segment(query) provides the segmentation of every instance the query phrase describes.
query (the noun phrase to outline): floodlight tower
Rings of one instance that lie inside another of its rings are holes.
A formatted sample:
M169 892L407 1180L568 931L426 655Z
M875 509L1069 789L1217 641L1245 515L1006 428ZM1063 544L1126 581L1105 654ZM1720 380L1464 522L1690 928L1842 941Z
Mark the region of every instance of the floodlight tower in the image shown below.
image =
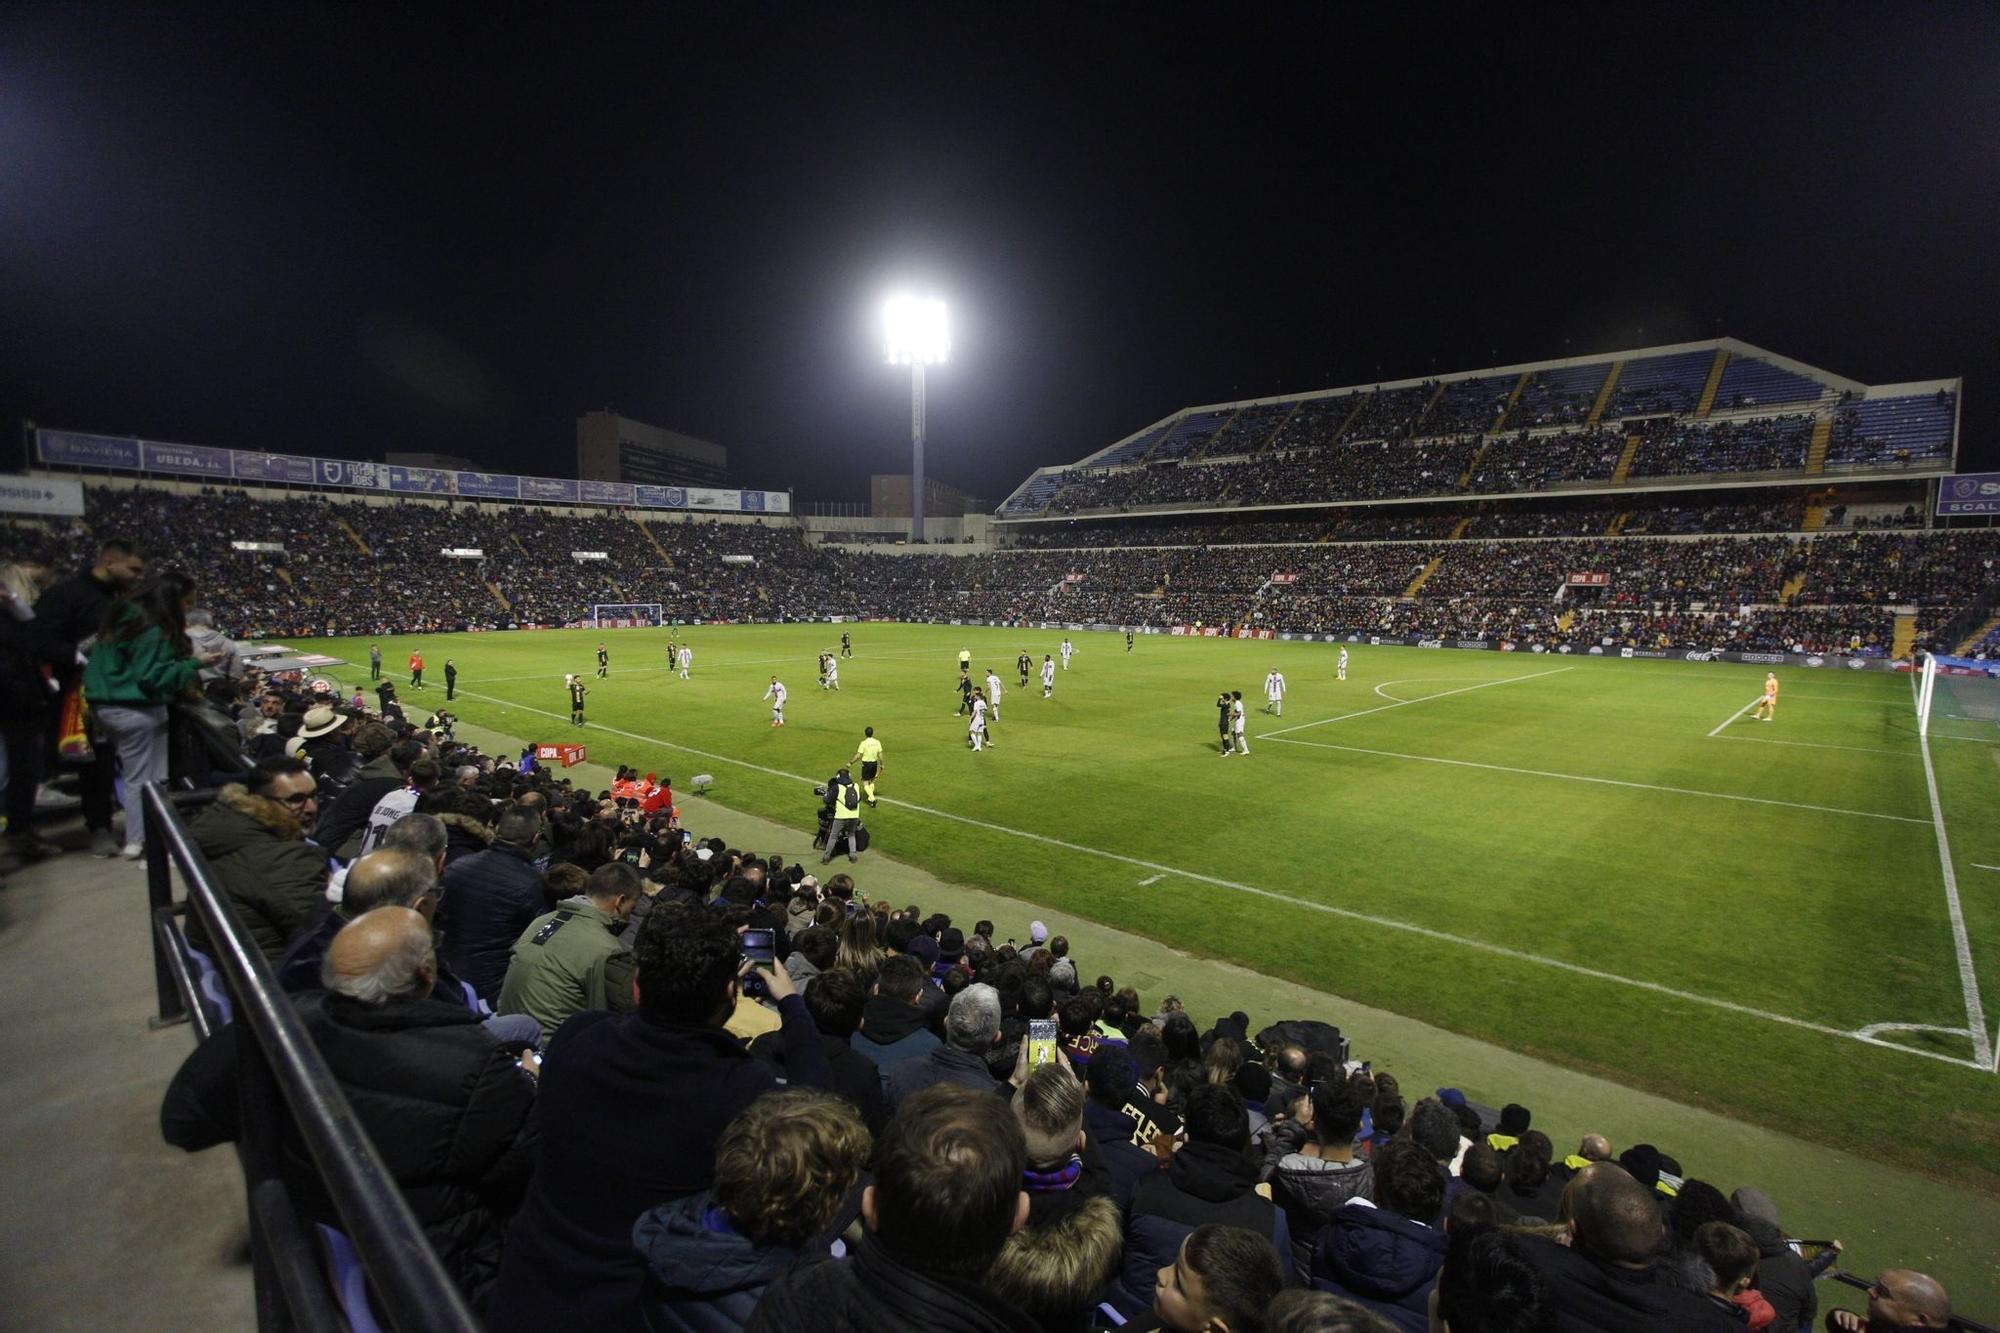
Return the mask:
M911 487L912 507L911 542L922 543L924 532L924 476L925 366L947 362L950 348L946 306L940 299L894 296L885 304L883 314L887 363L908 366L912 369L912 466Z

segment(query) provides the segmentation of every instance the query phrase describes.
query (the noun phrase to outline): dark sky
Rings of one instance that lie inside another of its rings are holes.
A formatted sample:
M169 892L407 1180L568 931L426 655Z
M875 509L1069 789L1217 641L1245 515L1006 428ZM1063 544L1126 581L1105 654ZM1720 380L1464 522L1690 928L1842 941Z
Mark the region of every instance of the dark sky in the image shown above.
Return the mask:
M180 441L367 458L395 449L463 453L494 469L573 476L575 415L602 406L729 444L738 480L821 500L863 498L868 472L907 470L908 379L879 360L874 311L895 284L935 290L953 304L955 359L930 377L930 470L995 501L1037 464L1073 460L1181 406L1727 333L1867 382L1964 375L1964 462L2000 463L2000 10L1991 3L1388 6L980 4L269 6L10 4L0 20L0 413L52 425Z

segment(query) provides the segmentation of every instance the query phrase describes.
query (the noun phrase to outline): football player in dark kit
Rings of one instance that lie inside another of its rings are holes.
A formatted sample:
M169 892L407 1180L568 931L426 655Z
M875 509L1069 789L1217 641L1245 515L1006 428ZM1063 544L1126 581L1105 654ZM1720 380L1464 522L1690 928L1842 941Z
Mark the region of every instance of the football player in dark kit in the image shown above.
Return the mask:
M1028 685L1033 666L1032 660L1027 651L1022 649L1017 659L1017 669L1019 673L1019 687L1024 688Z
M601 643L596 648L597 665L597 677L602 678L608 677L608 666L609 658L607 646Z
M960 704L955 716L963 716L971 711L974 688L968 669L962 666L957 686L960 697Z
M1219 694L1216 702L1219 711L1218 724L1220 743L1220 754L1226 757L1233 752L1231 733L1233 701L1230 691L1224 691Z

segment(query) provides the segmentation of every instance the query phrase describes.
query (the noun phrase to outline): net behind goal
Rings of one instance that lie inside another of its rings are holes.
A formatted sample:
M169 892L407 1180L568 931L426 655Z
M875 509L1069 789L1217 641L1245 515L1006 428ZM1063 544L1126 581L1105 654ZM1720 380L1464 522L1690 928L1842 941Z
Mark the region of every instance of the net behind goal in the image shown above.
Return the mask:
M634 604L593 604L591 611L591 627L599 629L637 627L657 627L663 624L662 603L638 603Z
M1920 734L1929 735L1934 722L1942 735L1974 735L2000 727L2000 662L1925 654L1921 661L1916 685L1916 706Z

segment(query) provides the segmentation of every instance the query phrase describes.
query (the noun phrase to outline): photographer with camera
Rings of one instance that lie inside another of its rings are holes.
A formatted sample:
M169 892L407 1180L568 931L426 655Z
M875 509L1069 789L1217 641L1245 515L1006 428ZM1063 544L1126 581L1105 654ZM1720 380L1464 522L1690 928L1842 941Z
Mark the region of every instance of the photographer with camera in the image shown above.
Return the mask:
M856 862L862 845L858 840L860 825L860 790L851 777L848 766L842 766L826 785L824 807L830 820L822 864L828 864L845 841L849 862Z

